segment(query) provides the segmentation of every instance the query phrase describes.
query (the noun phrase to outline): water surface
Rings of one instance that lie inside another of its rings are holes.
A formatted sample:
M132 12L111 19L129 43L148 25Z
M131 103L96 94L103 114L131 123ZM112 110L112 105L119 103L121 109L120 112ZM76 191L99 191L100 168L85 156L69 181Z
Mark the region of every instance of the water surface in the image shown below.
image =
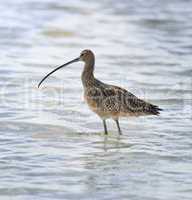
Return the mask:
M93 199L170 200L191 199L192 193L192 157L191 153L192 141L191 125L192 113L192 66L192 46L191 42L192 30L192 2L185 0L163 1L151 0L117 1L113 0L93 1L88 2L84 0L64 1L45 0L40 2L35 0L22 0L8 1L2 0L0 6L0 87L0 118L0 199L23 199ZM58 65L78 56L81 50L87 48L92 49L96 55L96 66L95 75L102 81L124 87L138 96L162 107L165 111L158 117L153 117L122 119L121 124L124 136L118 137L114 122L108 121L110 135L106 139L103 135L103 127L100 119L88 109L83 100L83 94L80 76L82 69L82 63L76 63L56 73L46 81L41 89L37 89L37 84L44 75Z

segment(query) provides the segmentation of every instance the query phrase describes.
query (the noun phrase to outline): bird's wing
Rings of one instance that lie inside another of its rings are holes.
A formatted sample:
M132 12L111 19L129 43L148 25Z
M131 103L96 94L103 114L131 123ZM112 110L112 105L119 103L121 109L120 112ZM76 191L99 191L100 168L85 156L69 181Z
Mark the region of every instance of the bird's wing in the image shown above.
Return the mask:
M109 86L104 88L103 91L103 93L104 97L108 99L108 103L112 104L114 106L122 112L138 113L153 114L157 115L161 109L157 106L149 103L143 100L138 98L134 95L126 90L122 88L117 86L109 85ZM117 107L118 105L118 108Z

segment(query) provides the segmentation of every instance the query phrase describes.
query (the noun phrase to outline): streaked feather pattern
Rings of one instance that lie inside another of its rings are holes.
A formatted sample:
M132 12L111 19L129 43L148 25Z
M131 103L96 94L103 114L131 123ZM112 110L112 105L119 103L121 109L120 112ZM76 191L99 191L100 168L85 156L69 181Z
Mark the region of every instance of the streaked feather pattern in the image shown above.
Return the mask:
M106 115L111 115L111 117L130 116L151 115L158 115L161 110L158 106L149 103L136 97L136 96L124 89L116 86L106 84L96 79L92 83L87 89L85 86L85 96L88 104L92 109L93 110L102 117L101 115L105 116Z

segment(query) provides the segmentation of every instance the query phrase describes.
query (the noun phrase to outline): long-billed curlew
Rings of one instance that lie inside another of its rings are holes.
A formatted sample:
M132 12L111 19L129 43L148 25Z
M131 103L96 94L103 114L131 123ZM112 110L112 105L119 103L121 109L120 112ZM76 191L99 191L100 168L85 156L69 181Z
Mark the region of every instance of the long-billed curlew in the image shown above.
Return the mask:
M115 121L118 129L119 134L122 134L119 123L119 118L122 117L136 116L151 115L158 115L161 110L158 106L149 103L136 97L136 96L124 89L119 87L103 83L94 77L94 73L95 59L94 53L90 50L83 50L78 58L76 58L58 67L52 71L43 78L38 85L38 88L46 78L56 71L70 64L75 62L82 61L85 63L81 78L83 84L84 92L84 97L87 103L91 110L97 114L103 121L104 129L105 134L108 134L106 122L106 119L111 118Z

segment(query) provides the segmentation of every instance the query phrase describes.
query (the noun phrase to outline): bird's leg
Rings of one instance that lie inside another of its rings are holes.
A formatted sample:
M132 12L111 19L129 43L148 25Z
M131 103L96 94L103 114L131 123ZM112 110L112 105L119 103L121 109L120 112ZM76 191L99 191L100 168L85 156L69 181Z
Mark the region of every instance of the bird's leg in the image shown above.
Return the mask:
M121 129L119 123L118 119L115 120L117 126L119 135L122 135Z
M105 135L109 134L108 133L107 128L106 121L107 120L103 119L104 131Z

